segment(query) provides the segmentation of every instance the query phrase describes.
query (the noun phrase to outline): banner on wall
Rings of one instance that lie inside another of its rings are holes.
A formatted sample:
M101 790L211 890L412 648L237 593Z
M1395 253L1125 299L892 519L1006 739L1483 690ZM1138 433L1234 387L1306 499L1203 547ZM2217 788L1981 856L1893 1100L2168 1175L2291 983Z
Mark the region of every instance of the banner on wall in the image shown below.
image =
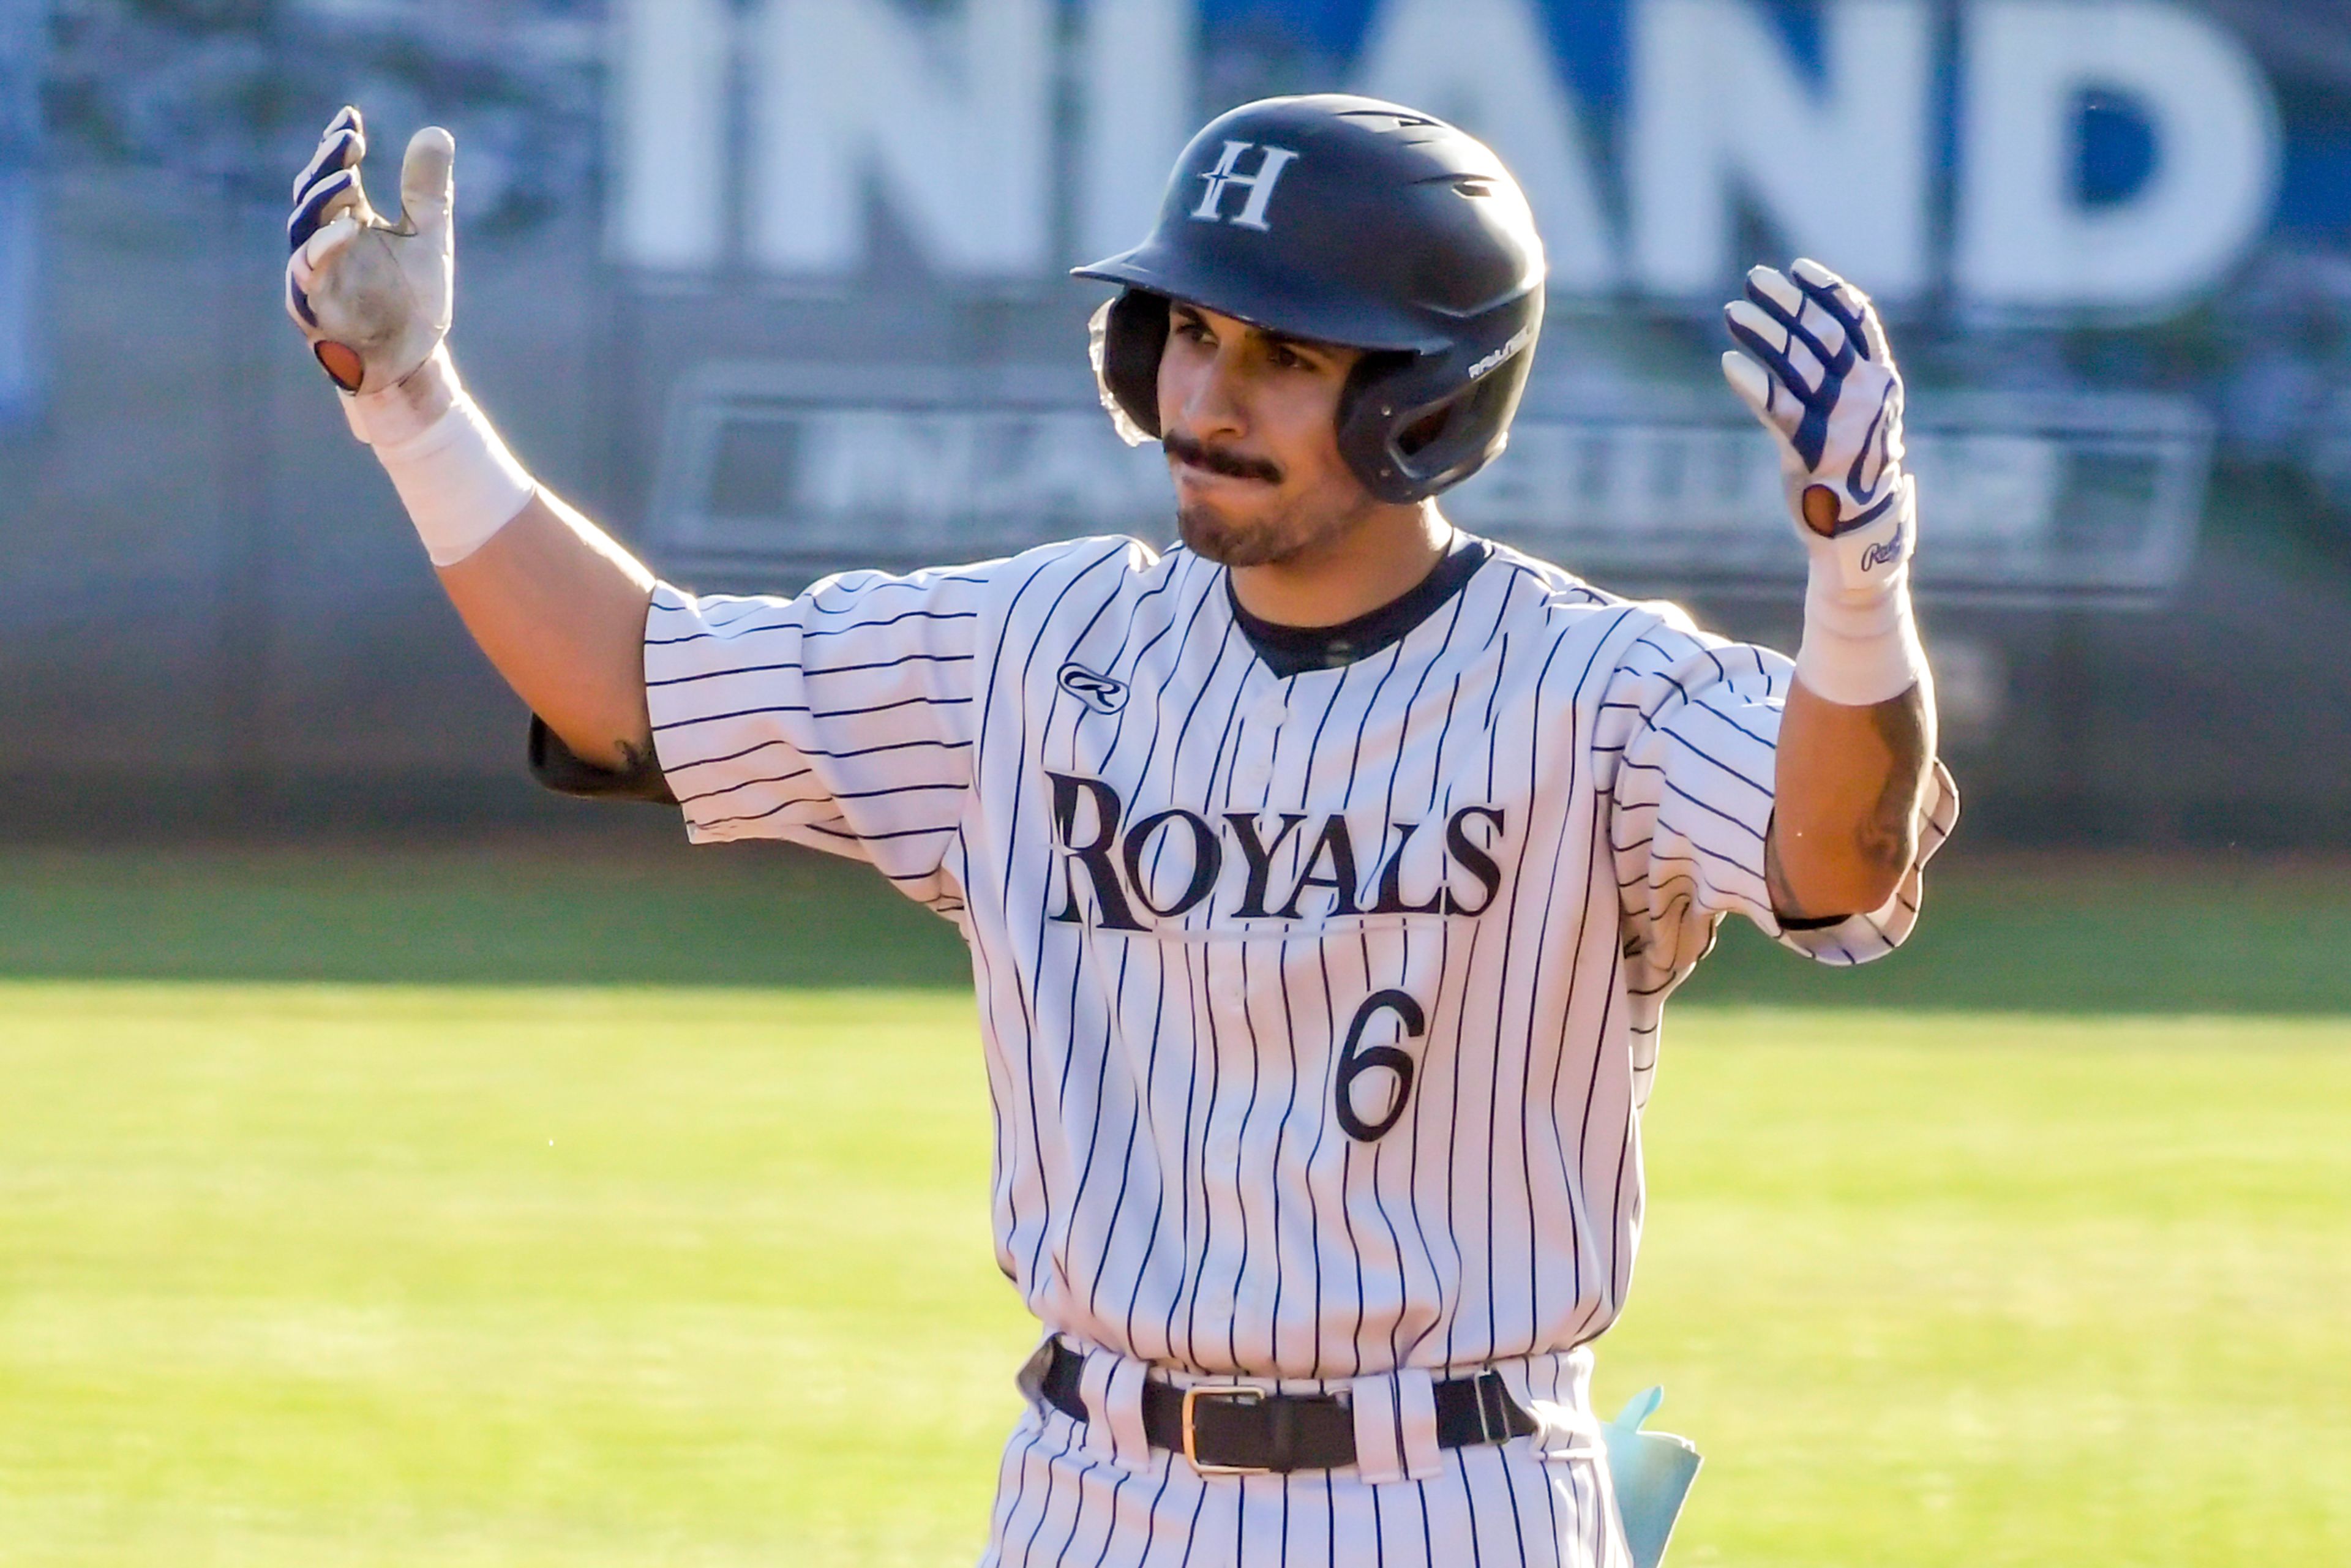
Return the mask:
M616 9L621 128L610 240L615 258L637 268L691 272L731 266L795 279L854 275L866 266L877 196L933 274L946 282L1029 278L1132 243L1149 221L1174 155L1204 116L1252 89L1353 89L1446 115L1490 141L1519 175L1543 225L1556 298L1711 299L1743 265L1738 229L1750 214L1796 251L1830 256L1891 303L1941 287L1991 312L2166 312L2206 294L2271 221L2283 162L2279 117L2270 84L2237 35L2170 0L1969 0L1950 29L1932 0L1078 0L1068 29L1060 0L966 0L942 7L878 0L622 0ZM733 135L735 82L746 83L747 139ZM1065 78L1077 99L1074 116L1054 111Z
M1510 452L1449 503L1462 523L1626 585L1781 589L1801 565L1784 536L1770 454L1692 345L1753 254L1820 256L1872 290L1896 319L1912 364L1958 366L1914 398L1917 464L1932 501L1930 591L1983 599L2154 603L2182 579L2192 553L2216 439L2211 399L2180 388L2050 372L2066 329L2155 329L2209 301L2277 228L2291 141L2277 91L2241 33L2172 0L618 0L608 249L624 271L670 291L703 279L764 279L854 312L882 257L893 290L1046 305L1070 263L1125 247L1151 224L1174 154L1208 113L1266 91L1352 89L1427 108L1489 139L1527 185L1550 256L1552 324ZM1155 455L1118 448L1082 381L1045 373L1025 389L952 365L748 363L717 346L673 388L650 542L724 581L792 584L836 564L897 564L1019 546L1080 528L1164 532L1167 496ZM1984 335L2014 339L2029 371L1980 363ZM764 451L747 490L734 457Z
M719 361L692 372L674 392L652 530L665 567L731 587L793 591L824 572L863 567L899 568L1013 553L1041 539L1116 531L1164 544L1171 529L1169 478L1156 445L1130 449L1109 435L1103 412L1059 372ZM2181 580L2193 549L2212 443L2209 422L2176 399L2115 392L2007 399L1959 393L1930 400L1914 413L1908 462L1931 502L1935 592L1979 601L2150 602ZM1614 388L1603 397L1538 385L1522 412L1505 458L1446 498L1456 523L1560 562L1622 591L1793 591L1804 560L1786 525L1775 448L1728 399L1672 387Z

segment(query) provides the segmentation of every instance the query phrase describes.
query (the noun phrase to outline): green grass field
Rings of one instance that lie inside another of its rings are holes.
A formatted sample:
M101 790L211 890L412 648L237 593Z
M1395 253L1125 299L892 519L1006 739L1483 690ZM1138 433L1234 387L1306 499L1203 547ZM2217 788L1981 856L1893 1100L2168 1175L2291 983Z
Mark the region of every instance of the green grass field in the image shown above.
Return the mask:
M11 855L1 859L0 1045L0 1563L34 1564L954 1563L974 1556L1028 1323L989 1261L983 1085L953 935L832 866L788 856L434 853ZM1664 1382L1667 1426L1710 1453L1672 1561L1685 1565L2351 1563L2351 885L2320 871L2009 866L1946 876L1915 948L1839 987L1749 942L1730 942L1675 1008L1649 1133L1652 1216L1631 1310L1601 1348L1604 1404ZM864 1416L872 1386L905 1389L922 1418L879 1427Z

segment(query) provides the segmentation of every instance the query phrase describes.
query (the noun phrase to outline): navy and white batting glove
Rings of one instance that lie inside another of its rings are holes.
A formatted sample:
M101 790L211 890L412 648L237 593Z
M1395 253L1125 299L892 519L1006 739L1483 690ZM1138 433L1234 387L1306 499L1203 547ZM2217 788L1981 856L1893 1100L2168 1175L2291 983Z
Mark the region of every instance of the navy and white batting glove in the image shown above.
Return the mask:
M440 127L427 127L412 139L402 168L400 221L389 222L371 206L363 189L360 166L368 146L360 111L347 106L330 122L315 153L296 182L287 235L291 255L286 272L287 308L329 375L346 394L373 393L396 386L422 367L447 336L454 305L453 137Z
M1925 677L1926 667L1907 603L1907 567L1916 543L1916 485L1904 467L1904 388L1877 313L1867 297L1817 262L1800 258L1787 274L1759 265L1747 277L1745 297L1725 308L1729 333L1744 350L1724 353L1726 381L1775 440L1788 503L1812 561L1804 643L1797 660L1797 677L1829 700L1859 706L1887 700Z
M1787 275L1763 266L1749 272L1744 298L1725 308L1729 332L1746 351L1726 352L1721 362L1729 385L1777 441L1791 510L1809 551L1834 565L1837 586L1848 592L1886 591L1911 553L1915 540L1915 486L1903 467L1904 388L1876 309L1865 295L1816 262L1800 258Z

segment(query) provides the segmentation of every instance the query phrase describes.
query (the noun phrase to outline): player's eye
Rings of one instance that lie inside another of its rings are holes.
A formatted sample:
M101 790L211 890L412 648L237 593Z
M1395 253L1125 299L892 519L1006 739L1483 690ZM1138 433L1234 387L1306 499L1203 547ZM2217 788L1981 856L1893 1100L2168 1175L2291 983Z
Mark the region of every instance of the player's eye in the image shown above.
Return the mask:
M1268 361L1276 368L1290 370L1311 370L1316 368L1316 361L1309 355L1301 352L1291 345L1277 341L1270 345L1268 351Z

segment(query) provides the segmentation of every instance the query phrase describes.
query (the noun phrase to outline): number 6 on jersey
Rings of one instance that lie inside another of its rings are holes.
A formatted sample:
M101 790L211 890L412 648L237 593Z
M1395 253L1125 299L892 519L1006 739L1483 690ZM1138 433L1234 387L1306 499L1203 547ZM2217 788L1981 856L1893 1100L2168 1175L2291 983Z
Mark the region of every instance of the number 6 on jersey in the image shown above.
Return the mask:
M1375 1142L1397 1125L1409 1103L1416 1071L1415 1060L1397 1045L1363 1046L1363 1038L1374 1019L1382 1012L1393 1012L1403 1026L1405 1038L1419 1039L1426 1033L1426 1014L1416 1000L1405 992L1391 988L1374 993L1359 1008L1351 1023L1337 1062L1333 1092L1336 1119L1351 1138L1363 1143ZM1357 1088L1364 1075L1381 1070L1394 1073L1396 1082L1384 1112L1367 1120L1357 1106Z

